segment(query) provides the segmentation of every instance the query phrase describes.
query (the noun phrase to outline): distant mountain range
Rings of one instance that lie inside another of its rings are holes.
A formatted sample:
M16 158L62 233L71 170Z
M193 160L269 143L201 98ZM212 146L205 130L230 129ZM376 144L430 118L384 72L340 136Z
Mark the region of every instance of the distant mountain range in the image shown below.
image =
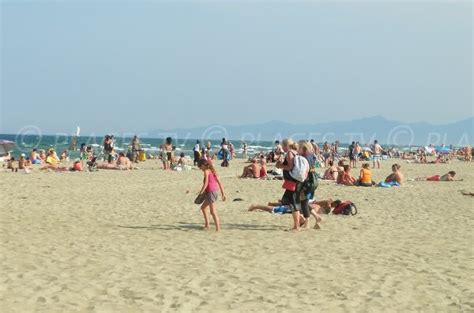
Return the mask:
M313 139L319 142L333 142L338 140L342 143L348 143L354 141L358 141L362 143L369 143L376 139L382 144L391 145L403 145L452 144L458 146L474 143L474 117L448 124L436 125L423 122L413 123L406 123L389 120L381 116L347 121L343 121L315 124L293 124L281 121L270 121L265 123L235 126L225 125L210 125L206 127L182 128L167 130L154 130L149 132L150 137L164 137L169 136L181 139L198 139L205 140L209 139L216 140L225 137L232 140L254 141L271 141L290 137L294 139Z

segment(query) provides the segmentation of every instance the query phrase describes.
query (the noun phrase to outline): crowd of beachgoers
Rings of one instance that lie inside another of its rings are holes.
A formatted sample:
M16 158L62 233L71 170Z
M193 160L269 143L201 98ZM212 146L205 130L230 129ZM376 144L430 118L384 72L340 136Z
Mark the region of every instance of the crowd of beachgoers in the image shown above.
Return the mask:
M331 181L340 185L349 186L390 188L402 186L406 179L399 164L403 161L410 163L448 163L454 160L472 162L472 148L468 146L457 150L450 147L440 147L428 146L409 153L390 148L385 150L375 139L372 145L363 147L357 142L353 142L344 154L340 153L337 142L331 144L326 142L321 147L313 140L303 140L296 142L290 139L275 141L275 145L271 152L248 156L247 144L243 143L241 157L249 162L244 167L240 178L279 180L283 182L284 193L281 198L263 205L251 205L249 211L264 211L281 214L293 214L293 231L307 226L311 216L315 219L315 228L320 228L321 214L355 214L356 206L349 201L315 199L315 193L320 180ZM176 156L172 138L166 138L160 148L160 153L157 157L148 155L141 149L140 140L136 135L131 141L127 152L116 152L113 136L106 135L101 150L96 152L91 145L81 144L79 148L79 159L69 160L69 150L64 150L58 154L53 147L45 150L32 149L28 156L23 153L17 158L9 154L3 158L5 170L15 172L22 171L29 173L34 170L60 172L71 171L75 172L105 170L126 170L139 169L139 162L151 159L159 159L164 170L184 171L198 169L203 171L203 184L195 203L200 205L205 221L204 228L209 229L208 207L217 230L221 229L216 208L220 190L222 201L226 199L223 184L217 174L215 166L228 167L231 161L237 157L235 147L223 137L219 148L213 151L210 141L203 143L196 141L192 156L186 156L183 152ZM383 181L375 182L372 177L371 168L381 169L382 160L397 159L401 161L391 164L391 171ZM456 181L456 174L453 170L448 172L430 176L411 178L412 181ZM359 176L352 176L351 171L360 166ZM325 170L318 174L316 169ZM434 160L428 162L428 156Z

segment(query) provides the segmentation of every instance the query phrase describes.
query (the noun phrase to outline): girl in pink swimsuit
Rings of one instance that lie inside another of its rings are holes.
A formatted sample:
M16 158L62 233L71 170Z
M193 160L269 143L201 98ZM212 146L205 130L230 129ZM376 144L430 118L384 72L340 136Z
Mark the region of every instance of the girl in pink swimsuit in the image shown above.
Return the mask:
M209 219L207 211L207 207L210 207L210 212L213 218L216 229L216 231L220 231L220 223L219 218L217 214L217 210L216 203L218 199L218 195L219 189L221 192L222 200L225 201L226 199L225 193L223 187L211 162L205 159L201 159L198 163L199 168L203 171L204 174L203 185L201 189L200 194L205 194L205 199L201 206L201 210L204 217L205 224L203 229L209 229Z

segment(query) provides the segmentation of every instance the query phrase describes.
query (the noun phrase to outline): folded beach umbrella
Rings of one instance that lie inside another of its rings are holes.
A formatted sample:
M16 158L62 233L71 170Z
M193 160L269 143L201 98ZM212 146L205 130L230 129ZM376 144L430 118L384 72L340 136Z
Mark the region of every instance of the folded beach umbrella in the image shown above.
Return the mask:
M8 154L8 152L12 151L16 144L15 143L11 141L3 140L0 139L0 156L3 156Z

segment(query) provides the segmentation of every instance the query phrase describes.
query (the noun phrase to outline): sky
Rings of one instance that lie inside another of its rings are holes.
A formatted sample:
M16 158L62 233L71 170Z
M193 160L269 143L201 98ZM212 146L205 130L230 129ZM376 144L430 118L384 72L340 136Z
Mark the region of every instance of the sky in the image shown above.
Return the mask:
M292 2L282 1L181 1L177 2L139 1L1 1L1 118L0 133L16 133L27 127L37 127L44 133L73 132L78 125L86 132L106 133L202 126L216 123L237 125L279 120L295 123L314 123L362 118L377 115L405 122L425 121L432 123L447 123L473 116L472 2L424 1L420 2L400 1L383 2L337 1Z

